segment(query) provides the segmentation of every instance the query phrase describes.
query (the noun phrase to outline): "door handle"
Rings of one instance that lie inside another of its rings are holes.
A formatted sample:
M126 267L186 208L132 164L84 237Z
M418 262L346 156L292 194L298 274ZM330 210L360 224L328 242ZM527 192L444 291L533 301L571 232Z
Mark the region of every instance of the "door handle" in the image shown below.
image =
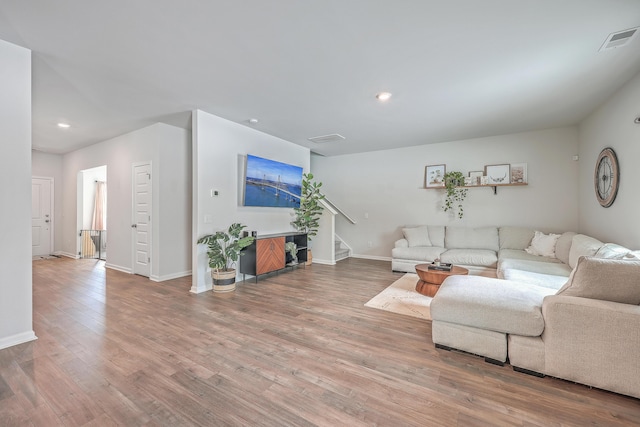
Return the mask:
M131 228L137 228L137 224L133 224L132 223Z
M46 221L45 219L45 223L49 223L51 221L47 219Z

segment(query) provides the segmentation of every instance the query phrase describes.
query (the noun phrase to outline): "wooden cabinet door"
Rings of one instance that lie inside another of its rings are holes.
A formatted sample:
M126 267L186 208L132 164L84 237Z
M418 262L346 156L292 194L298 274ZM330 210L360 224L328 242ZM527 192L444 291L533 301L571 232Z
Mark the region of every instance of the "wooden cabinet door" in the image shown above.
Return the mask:
M257 275L263 274L281 269L285 267L285 237L274 237L276 238L258 239L256 242L256 271Z

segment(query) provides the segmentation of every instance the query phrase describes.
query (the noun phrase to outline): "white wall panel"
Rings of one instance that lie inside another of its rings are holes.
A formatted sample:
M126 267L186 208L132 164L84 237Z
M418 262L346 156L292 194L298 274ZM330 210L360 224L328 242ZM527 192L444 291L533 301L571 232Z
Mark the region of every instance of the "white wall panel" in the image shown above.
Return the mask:
M579 125L580 152L579 193L579 220L580 230L603 241L614 242L635 249L640 249L640 227L638 227L638 218L640 214L640 199L637 187L639 172L637 168L640 157L640 124L634 123L634 119L640 115L640 73L626 84L606 103ZM608 208L601 207L595 198L594 181L595 162L602 149L611 146L616 153L619 161L620 183L618 194L613 204Z
M3 207L0 211L0 289L0 349L35 339L32 324L31 197L31 54L29 50L0 40L0 117L0 137L3 152L0 158L0 176L4 184L0 187L0 202Z

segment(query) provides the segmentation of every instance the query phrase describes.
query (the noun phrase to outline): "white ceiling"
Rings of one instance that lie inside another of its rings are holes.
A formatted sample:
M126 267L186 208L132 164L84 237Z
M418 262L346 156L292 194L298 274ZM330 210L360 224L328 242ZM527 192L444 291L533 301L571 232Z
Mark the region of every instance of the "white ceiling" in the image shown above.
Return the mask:
M0 38L33 50L33 148L61 154L161 121L188 128L191 110L197 108L247 126L249 117L259 119L256 129L310 148L321 155L335 155L471 138L576 124L640 70L640 36L620 49L597 52L609 33L640 26L640 1L636 0L270 0L106 0L2 0L0 7ZM347 140L322 144L310 143L306 138L332 133L344 135ZM394 93L390 101L381 105L374 96L382 90ZM62 120L73 126L65 131L55 125Z

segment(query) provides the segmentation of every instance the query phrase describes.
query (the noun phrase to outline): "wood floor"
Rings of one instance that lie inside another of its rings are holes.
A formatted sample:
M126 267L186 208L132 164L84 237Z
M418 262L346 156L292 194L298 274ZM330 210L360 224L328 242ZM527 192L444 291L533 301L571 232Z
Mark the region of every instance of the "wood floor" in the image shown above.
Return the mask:
M157 284L141 277L104 269L103 261L58 259L33 262L34 328L39 340L0 351L0 426L179 426L183 425L302 426L533 426L640 425L640 400L552 378L538 378L513 372L509 366L500 367L488 364L478 357L435 349L431 341L431 322L364 307L364 303L402 275L391 271L389 262L349 259L332 266L317 265L243 284L232 294L190 294L190 277Z

